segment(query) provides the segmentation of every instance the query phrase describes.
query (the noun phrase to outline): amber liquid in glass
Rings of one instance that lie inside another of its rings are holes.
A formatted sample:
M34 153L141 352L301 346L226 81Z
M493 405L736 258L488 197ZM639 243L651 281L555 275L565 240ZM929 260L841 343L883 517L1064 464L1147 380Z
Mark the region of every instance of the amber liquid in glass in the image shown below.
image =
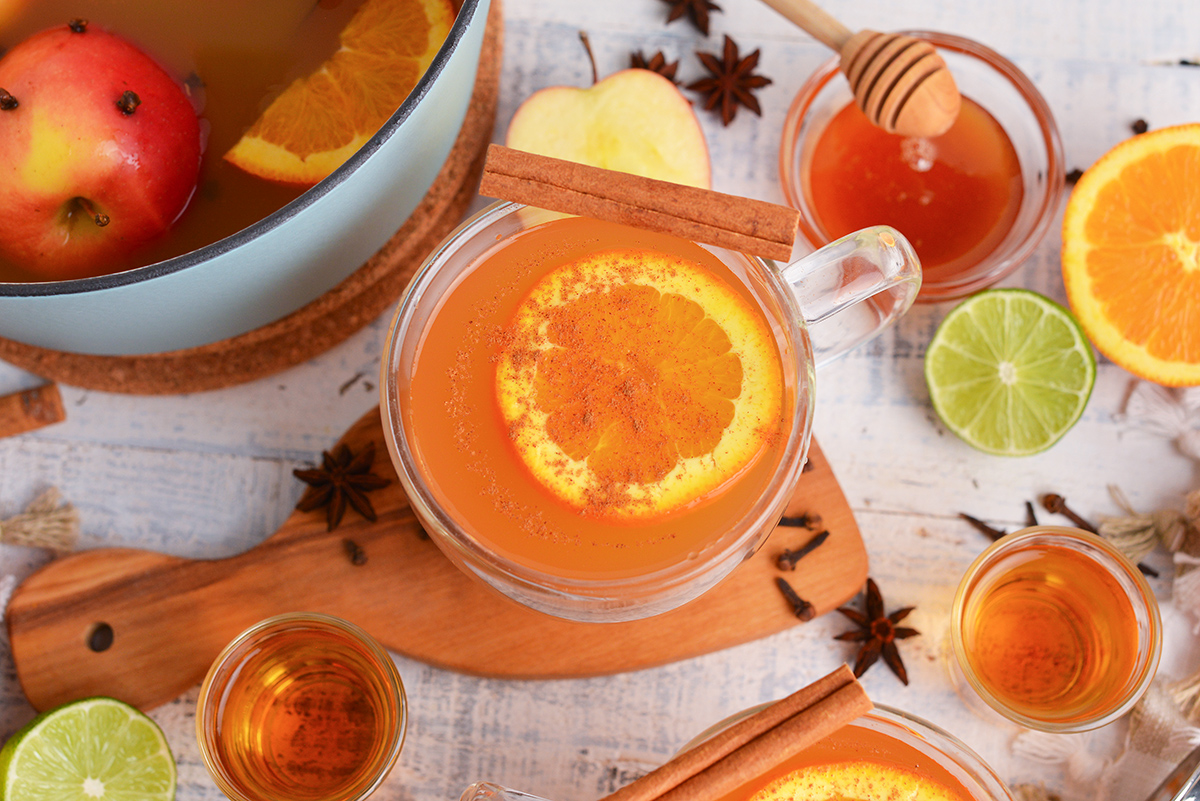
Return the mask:
M128 39L162 64L173 77L184 83L201 116L206 142L196 191L186 211L163 238L131 255L123 265L106 265L104 272L116 272L180 255L230 236L271 214L299 196L304 189L258 178L235 167L222 158L272 101L291 82L312 72L337 49L338 36L363 0L33 0L0 30L0 54L33 33L80 18ZM0 259L0 283L38 280L15 265Z
M1106 568L1072 549L1047 543L1016 550L993 566L977 588L963 614L963 635L966 657L980 682L1004 705L1032 719L1063 722L1095 715L1098 711L1115 707L1127 693L1137 664L1139 636L1137 618L1126 593Z
M807 169L810 203L822 228L831 240L872 225L886 224L896 228L910 240L921 261L926 280L943 281L971 268L995 249L1009 232L1020 208L1023 192L1019 160L1011 141L997 121L975 102L964 96L959 117L949 131L935 138L922 139L890 134L873 125L853 102L844 106L821 133Z
M671 237L582 218L566 218L537 226L510 239L459 279L423 333L407 396L411 405L402 422L424 477L440 504L470 535L501 556L556 577L606 579L640 575L680 563L716 543L759 500L779 464L791 419L778 421L764 437L757 459L713 492L683 508L645 521L620 521L571 507L540 484L516 452L496 398L496 356L516 307L543 275L581 255L605 248L644 248L687 258L744 295L757 314L763 314L744 283L711 254L694 244ZM790 409L792 388L784 387L783 409Z
M715 801L748 801L772 782L802 768L850 763L870 763L904 770L938 786L957 801L971 801L975 798L950 769L928 754L885 733L861 726L852 724L839 729L824 739ZM791 801L832 801L826 797L810 798L799 792ZM878 793L871 797L890 798L894 788L877 787Z
M337 630L294 628L272 633L243 654L239 665L225 669L236 672L224 690L214 750L228 780L246 797L268 801L329 801L355 797L374 781L402 713L389 691L374 655L355 639Z

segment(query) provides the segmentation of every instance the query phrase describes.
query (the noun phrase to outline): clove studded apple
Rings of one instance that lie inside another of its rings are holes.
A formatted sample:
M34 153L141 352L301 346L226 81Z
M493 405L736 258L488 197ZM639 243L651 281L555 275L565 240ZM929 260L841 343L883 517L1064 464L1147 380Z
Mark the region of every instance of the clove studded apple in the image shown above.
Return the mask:
M200 124L195 110L181 86L148 55L124 39L78 20L25 38L0 59L0 255L43 280L63 280L107 273L129 267L129 255L167 230L185 209L196 187L202 150Z

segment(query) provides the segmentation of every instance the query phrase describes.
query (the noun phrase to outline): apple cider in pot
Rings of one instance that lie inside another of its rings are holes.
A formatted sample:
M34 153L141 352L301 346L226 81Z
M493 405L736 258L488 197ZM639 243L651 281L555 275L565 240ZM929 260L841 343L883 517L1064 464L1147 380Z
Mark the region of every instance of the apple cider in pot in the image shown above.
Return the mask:
M53 256L45 269L0 244L0 282L56 280L117 272L180 255L233 235L286 205L322 177L272 170L281 151L298 163L314 159L331 133L312 130L311 119L318 116L294 102L274 102L320 68L349 84L356 68L332 64L335 52L346 49L356 23L390 31L381 21L404 5L425 10L430 25L415 51L427 50L423 58L412 57L411 82L415 84L447 34L458 4L452 0L149 0L0 0L0 90L20 81L4 65L33 35L83 19L89 32L114 33L156 62L177 84L198 117L201 155L182 213L167 203L155 214L172 217L163 223L166 233L87 261L83 267L58 270ZM89 201L89 179L68 168L56 180L65 185L71 211L85 213L88 225L93 214L125 221L148 204L136 180L111 181L116 187L94 204ZM304 118L304 142L257 148L237 167L226 156L269 110ZM11 110L0 111L0 143L5 143L5 125L12 131L23 125L15 142L37 141L40 148L48 137L33 123L34 113L50 101L12 90ZM0 145L0 210L6 211L5 238L15 229L4 199L24 192L28 167L13 154L24 147ZM360 120L364 115L332 108L318 99L314 106L328 109L330 118ZM393 105L388 103L366 137L373 133L408 93L405 88ZM57 229L37 234L42 240L67 237ZM357 138L337 156L343 160L361 143ZM131 115L151 115L150 103L142 103ZM69 134L86 138L97 126L83 122L83 132ZM56 223L29 223L44 228Z

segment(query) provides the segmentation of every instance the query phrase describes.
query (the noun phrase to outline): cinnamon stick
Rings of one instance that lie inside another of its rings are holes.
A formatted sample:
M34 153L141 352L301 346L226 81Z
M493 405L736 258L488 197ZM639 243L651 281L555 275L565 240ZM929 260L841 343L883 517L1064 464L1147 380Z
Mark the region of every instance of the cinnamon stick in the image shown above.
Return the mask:
M848 666L843 665L832 673L717 734L600 801L712 801L760 775L870 710L872 703Z
M479 194L542 208L624 224L781 261L790 260L800 212L781 205L523 152L493 144L489 145Z
M35 388L0 397L0 438L28 432L64 420L66 416L60 392L56 384L52 382Z

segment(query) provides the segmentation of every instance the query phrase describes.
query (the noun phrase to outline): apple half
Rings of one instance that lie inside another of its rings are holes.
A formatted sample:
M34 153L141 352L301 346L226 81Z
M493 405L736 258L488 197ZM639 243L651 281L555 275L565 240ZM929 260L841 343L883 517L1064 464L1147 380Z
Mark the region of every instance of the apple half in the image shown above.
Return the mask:
M711 188L711 165L703 131L690 103L670 80L650 70L631 68L614 73L586 88L559 86L542 89L529 96L517 109L507 129L505 144L513 149L701 188Z

